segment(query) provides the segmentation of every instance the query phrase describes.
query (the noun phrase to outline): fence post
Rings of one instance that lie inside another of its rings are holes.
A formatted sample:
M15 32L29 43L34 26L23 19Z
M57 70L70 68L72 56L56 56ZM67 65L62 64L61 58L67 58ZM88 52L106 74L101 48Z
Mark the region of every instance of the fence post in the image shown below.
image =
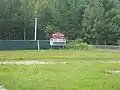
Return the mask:
M40 49L40 44L38 39L37 41L37 47L39 51Z

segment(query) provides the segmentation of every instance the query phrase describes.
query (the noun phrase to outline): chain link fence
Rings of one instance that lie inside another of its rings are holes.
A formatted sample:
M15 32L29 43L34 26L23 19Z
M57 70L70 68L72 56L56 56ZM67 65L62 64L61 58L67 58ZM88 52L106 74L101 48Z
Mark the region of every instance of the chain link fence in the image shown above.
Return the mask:
M109 50L120 50L120 46L118 45L119 46L115 45L91 45L96 49Z

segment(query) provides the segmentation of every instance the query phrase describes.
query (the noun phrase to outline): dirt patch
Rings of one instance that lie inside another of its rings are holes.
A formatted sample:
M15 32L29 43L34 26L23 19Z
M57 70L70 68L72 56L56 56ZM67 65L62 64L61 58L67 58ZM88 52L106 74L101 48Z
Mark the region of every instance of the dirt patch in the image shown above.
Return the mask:
M68 62L52 62L38 61L10 61L12 62L2 61L4 62L0 62L1 65L31 65L44 64L68 64Z
M116 75L120 75L120 70L107 70L106 68L105 72L109 74Z
M1 83L0 85L0 90L6 90L8 89L5 89L3 85Z

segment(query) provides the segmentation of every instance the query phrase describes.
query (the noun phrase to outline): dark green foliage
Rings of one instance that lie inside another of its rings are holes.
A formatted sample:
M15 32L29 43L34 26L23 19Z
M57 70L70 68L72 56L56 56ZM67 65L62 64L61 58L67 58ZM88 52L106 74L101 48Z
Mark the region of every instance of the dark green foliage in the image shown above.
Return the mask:
M47 39L50 37L48 36L51 32L56 31L65 32L65 33L69 40L82 39L86 41L89 41L89 43L96 44L116 44L117 41L120 36L120 0L0 0L0 39L3 40L24 40L22 39L33 40L34 38L34 19L38 17L38 32L37 39L41 40L43 39Z
M71 49L82 50L88 50L92 49L92 47L86 43L84 42L82 42L84 41L80 39L76 39L76 40L69 42L66 46L67 49Z

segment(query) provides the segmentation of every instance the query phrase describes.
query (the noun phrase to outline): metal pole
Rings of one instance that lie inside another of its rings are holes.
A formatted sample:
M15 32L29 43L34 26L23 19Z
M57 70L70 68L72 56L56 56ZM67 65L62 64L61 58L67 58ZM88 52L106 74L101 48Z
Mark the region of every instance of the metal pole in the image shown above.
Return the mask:
M9 40L12 40L10 39L11 37L11 33L9 31Z
M35 35L34 39L36 42L37 38L37 18L35 18Z
M24 40L26 40L26 31L24 27Z

